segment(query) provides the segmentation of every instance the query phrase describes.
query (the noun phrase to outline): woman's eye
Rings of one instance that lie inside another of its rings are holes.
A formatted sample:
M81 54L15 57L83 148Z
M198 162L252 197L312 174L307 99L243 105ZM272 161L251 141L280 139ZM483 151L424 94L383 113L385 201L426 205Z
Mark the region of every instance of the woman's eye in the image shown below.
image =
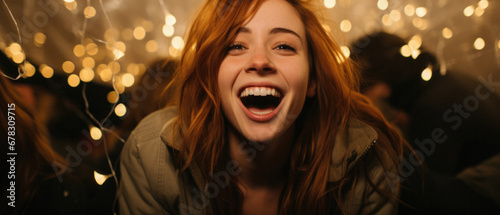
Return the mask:
M280 50L288 51L292 51L295 52L296 50L296 49L289 45L285 44L281 44L277 46L276 45L275 49Z
M243 44L233 44L228 47L228 51L235 50L243 50L244 48Z

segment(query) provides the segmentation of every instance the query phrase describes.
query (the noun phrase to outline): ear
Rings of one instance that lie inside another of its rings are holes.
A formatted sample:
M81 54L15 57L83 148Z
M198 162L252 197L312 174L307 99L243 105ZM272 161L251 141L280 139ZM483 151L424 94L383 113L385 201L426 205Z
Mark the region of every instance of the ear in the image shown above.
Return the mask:
M314 97L316 94L316 80L315 82L314 78L310 78L309 80L307 92L307 97Z

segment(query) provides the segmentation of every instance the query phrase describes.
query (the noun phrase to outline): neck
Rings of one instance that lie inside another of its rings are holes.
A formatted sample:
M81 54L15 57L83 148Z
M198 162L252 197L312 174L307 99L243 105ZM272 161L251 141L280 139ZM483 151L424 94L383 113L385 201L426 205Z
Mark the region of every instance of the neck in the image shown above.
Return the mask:
M248 188L271 188L282 187L288 174L289 162L292 146L293 148L294 124L282 134L270 142L253 142L248 140L240 134L233 128L229 128L228 135L228 140L231 159L237 162L242 169L242 172L237 177L240 184Z

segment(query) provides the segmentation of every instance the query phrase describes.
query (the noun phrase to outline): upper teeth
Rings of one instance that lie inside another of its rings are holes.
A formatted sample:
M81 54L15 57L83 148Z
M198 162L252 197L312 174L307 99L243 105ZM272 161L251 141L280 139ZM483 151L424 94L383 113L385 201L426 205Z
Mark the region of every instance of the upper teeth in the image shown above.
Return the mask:
M267 87L247 87L241 92L240 97L244 97L252 95L255 96L266 96L271 95L277 97L281 97L281 95L279 91L273 88Z

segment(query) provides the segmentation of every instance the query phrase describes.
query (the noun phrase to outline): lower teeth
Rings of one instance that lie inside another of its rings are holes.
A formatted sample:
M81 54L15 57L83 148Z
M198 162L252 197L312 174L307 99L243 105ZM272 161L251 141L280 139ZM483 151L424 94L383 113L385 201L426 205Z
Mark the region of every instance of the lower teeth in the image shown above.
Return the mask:
M250 110L250 112L251 112L258 115L264 115L268 114L272 112L272 110L266 111L261 111L263 112L258 111L254 111Z

